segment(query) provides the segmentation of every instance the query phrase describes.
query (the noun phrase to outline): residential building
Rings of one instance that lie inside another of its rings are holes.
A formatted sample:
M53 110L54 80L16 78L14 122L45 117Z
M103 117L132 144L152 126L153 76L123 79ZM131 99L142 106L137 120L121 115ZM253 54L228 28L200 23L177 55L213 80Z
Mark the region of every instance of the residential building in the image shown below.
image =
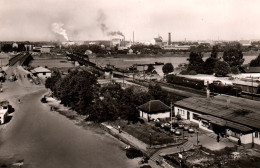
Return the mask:
M210 98L201 98L193 97L185 99L179 101L174 104L174 113L175 115L179 114L183 119L189 120L193 122L198 124L200 128L220 135L226 137L231 140L236 141L240 140L243 145L247 147L252 147L254 146L260 148L260 103L257 101L236 97L224 95L220 95Z

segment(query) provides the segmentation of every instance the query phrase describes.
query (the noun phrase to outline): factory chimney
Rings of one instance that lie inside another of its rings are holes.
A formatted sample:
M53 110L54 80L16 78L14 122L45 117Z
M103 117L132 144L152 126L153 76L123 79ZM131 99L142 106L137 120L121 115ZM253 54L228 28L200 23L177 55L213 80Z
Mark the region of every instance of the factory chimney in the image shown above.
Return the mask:
M169 31L168 36L168 45L171 45L171 33Z
M133 45L134 43L134 31L133 33Z

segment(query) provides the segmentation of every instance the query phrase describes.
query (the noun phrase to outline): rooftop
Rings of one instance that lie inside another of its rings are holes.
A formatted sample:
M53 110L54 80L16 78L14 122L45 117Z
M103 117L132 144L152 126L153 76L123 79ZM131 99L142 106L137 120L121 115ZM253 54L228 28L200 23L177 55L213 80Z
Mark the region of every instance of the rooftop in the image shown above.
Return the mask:
M140 106L138 106L138 110L139 109L149 114L154 114L164 112L166 112L170 110L170 107L165 104L159 100L152 100Z
M30 72L34 73L38 73L47 72L52 72L48 69L43 67L38 67L34 69Z
M260 129L260 103L257 101L249 100L247 99L230 96L224 95L219 95L212 98L206 99L208 98L197 98L193 97L185 99L184 99L175 103L176 106L184 107L185 108L204 114L213 116L224 119L227 121L229 121L251 127L255 128Z

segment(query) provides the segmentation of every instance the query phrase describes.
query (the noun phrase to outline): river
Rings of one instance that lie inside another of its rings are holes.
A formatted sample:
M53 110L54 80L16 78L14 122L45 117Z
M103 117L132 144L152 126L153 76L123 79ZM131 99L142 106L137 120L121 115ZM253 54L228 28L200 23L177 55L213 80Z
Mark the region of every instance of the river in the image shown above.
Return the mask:
M107 57L94 57L90 58L90 61L103 66L107 64L115 65L117 67L122 68L126 68L134 64L152 64L156 62L168 63L172 63L175 69L179 64L184 63L188 63L187 59L188 57L188 53L185 54L181 55L173 54L175 55L163 56L158 56L160 57L154 56L141 56L143 55L137 56L131 56L113 57L115 56ZM244 64L248 64L251 60L256 58L258 56L259 52L255 52L251 53L244 53L244 60L245 58ZM158 74L163 75L162 69L162 65L156 65L155 68ZM203 59L204 61L209 57L209 53L205 53ZM138 66L137 69L142 71L143 67L144 66ZM145 69L148 67L144 67Z

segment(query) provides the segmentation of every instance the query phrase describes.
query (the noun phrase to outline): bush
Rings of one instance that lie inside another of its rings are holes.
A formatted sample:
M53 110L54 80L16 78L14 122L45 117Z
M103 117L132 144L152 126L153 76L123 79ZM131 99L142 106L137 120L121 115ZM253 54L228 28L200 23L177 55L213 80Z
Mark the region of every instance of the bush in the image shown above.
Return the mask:
M174 127L178 127L180 125L176 122L175 122L171 125Z
M197 72L194 70L193 70L189 72L189 75L197 75Z
M176 116L177 120L181 120L182 119L180 114L177 114Z
M237 67L231 67L231 73L234 74L239 74L240 71L239 70Z
M156 127L160 127L161 126L160 122L156 122L155 125Z
M184 70L179 73L182 75L188 75L190 73L186 70Z
M144 124L144 120L140 118L137 120L142 124Z
M127 157L131 159L138 157L142 157L143 155L143 154L140 150L133 148L129 148L128 150L127 148L126 155Z

